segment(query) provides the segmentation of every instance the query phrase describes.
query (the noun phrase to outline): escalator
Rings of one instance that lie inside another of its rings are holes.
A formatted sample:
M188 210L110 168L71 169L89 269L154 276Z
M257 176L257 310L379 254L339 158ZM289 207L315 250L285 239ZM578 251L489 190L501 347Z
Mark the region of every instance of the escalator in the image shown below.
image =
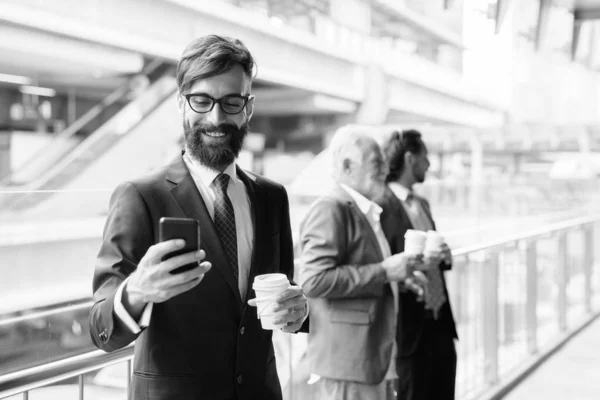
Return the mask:
M30 158L20 170L15 171L1 182L5 191L12 192L0 198L0 210L11 212L27 210L38 205L53 196L58 191L66 187L99 158L125 138L169 98L176 92L174 65L155 60L147 63L141 74L134 76L95 106L62 132L57 135L50 144ZM106 112L110 109L116 109L113 115L107 118ZM100 126L88 134L91 126Z

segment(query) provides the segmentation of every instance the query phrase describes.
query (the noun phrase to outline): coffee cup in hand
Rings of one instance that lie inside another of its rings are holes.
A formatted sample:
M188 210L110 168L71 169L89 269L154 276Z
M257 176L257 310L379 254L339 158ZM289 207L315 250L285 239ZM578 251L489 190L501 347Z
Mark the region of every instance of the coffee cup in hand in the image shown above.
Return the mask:
M283 292L290 287L289 280L285 274L277 273L270 273L256 276L252 286L256 294L257 313L258 317L261 321L262 328L266 330L272 330L282 328L285 324L276 325L274 322L278 317L287 312L286 310L275 313L271 310L275 304L274 300L277 295Z
M427 235L425 244L424 249L424 253L427 254L436 253L440 251L442 246L444 243L444 239L442 235L435 231L431 230L427 231Z
M423 254L428 236L426 232L410 229L405 232L405 240L404 253L408 254L415 255Z

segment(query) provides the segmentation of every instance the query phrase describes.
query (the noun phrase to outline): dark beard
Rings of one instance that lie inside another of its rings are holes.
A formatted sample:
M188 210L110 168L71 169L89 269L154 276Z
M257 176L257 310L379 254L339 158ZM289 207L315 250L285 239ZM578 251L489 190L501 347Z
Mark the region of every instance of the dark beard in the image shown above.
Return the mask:
M249 122L244 123L240 128L230 123L223 123L217 126L209 123L198 123L192 128L186 120L183 124L184 132L184 136L186 147L193 159L210 168L216 170L222 170L222 168L232 164L240 152L249 128ZM229 135L229 141L224 145L206 144L203 134L207 132L222 132Z

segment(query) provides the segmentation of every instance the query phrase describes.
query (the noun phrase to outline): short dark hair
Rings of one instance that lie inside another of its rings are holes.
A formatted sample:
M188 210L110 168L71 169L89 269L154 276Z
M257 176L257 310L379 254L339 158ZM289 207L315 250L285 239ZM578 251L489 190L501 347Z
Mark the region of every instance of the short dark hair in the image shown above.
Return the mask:
M396 181L402 174L404 170L404 161L405 155L408 151L414 154L419 154L426 149L421 133L414 129L399 131L394 131L386 141L383 146L383 151L389 166L389 172L386 181L389 182Z
M189 44L183 52L177 67L176 77L179 90L182 93L190 88L194 81L222 74L229 71L237 64L241 65L245 73L249 78L253 78L253 73L255 65L254 59L249 51L246 47L240 40L233 38L214 35L208 35L196 39Z

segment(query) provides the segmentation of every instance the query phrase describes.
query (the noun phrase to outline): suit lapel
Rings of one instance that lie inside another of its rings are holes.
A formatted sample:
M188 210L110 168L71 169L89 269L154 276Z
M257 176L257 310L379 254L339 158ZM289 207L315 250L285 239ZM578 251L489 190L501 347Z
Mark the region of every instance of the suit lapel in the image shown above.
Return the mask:
M422 210L423 210L427 217L430 223L433 228L433 230L436 230L435 223L433 219L429 205L429 203L424 199L419 196L414 197L418 200Z
M177 185L170 190L172 195L186 217L196 219L200 222L201 234L201 247L206 251L206 260L210 262L221 274L230 287L238 301L241 303L241 297L239 291L238 284L229 265L219 237L209 213L192 177L186 167L181 157L179 161L174 163L169 166L166 179Z
M385 191L383 201L382 226L391 249L394 254L404 252L404 236L407 229L414 229L409 217L402 203L393 192L391 189L387 188Z
M348 203L352 211L355 215L365 226L365 230L368 234L381 260L383 260L383 255L380 247L379 242L373 229L368 219L348 193L344 190L341 186L337 185L334 190L334 196Z
M401 217L403 225L407 227L407 229L414 229L411 221L402 203L394 193L390 190L386 190L390 197L390 200L394 206L395 209L398 214Z

